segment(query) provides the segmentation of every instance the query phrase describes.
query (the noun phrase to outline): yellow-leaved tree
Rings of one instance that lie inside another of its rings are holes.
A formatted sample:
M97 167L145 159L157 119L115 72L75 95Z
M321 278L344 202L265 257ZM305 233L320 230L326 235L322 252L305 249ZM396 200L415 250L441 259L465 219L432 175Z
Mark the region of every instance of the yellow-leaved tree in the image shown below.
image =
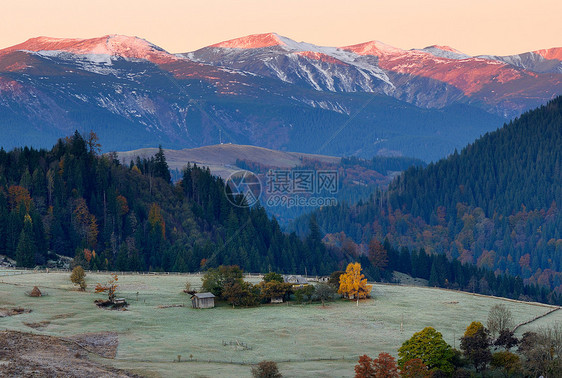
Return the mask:
M340 285L338 291L339 294L341 294L350 299L356 299L358 304L359 299L367 298L372 290L372 285L367 285L367 280L361 272L361 264L357 262L358 263L349 263L344 274L341 274L340 279Z

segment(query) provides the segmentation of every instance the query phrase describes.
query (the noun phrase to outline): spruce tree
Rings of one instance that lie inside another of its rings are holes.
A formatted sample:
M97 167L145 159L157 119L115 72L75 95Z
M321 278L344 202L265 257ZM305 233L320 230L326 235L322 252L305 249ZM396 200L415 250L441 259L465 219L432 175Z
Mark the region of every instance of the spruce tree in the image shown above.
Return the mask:
M168 183L171 181L171 177L165 155L161 144L159 147L159 151L155 154L154 159L154 173L155 177L159 177Z
M35 257L34 257L36 248L35 243L33 236L34 236L32 221L30 216L26 215L24 219L24 226L20 234L18 244L16 250L16 258L17 266L21 267L32 268L35 266Z

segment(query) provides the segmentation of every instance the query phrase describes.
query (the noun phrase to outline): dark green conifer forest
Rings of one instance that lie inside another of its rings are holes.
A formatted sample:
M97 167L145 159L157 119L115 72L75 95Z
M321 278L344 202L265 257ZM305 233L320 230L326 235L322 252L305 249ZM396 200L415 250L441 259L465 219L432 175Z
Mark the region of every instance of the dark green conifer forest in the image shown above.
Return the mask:
M328 274L346 261L326 248L317 234L303 240L292 234L284 234L275 220L269 218L262 207L235 206L228 199L228 189L222 180L211 175L208 169L195 166L186 166L179 182L173 185L162 148L153 158L138 159L127 165L120 163L114 154L100 155L96 134L83 136L77 133L60 141L50 150L37 150L26 147L7 152L0 149L0 253L16 260L18 266L27 267L42 266L58 255L73 257L87 269L106 269L144 271L170 271L191 272L221 265L238 265L246 271L265 272L272 270L293 273Z
M423 248L430 255L444 255L447 261L473 265L499 275L504 274L521 278L525 283L538 285L552 289L559 295L562 289L562 214L559 208L562 204L562 97L558 97L544 106L524 114L498 130L487 134L457 153L426 167L411 167L394 180L387 191L376 191L366 202L353 206L342 203L335 207L326 207L316 212L315 216L322 229L342 240L350 239L354 242L366 245L374 238L382 241L387 237L391 245L417 250ZM295 223L294 230L306 233L307 219L301 219Z

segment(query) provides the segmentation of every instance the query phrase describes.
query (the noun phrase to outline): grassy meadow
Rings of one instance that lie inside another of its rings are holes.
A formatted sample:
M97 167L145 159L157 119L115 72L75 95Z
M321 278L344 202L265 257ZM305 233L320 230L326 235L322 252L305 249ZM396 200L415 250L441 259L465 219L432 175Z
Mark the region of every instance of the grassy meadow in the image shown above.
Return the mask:
M23 307L33 312L0 319L0 328L60 336L67 336L89 332L113 331L119 333L119 345L116 359L98 359L102 362L149 376L234 376L251 377L249 365L267 359L277 361L282 375L289 377L341 377L353 375L353 368L359 355L375 356L384 350L395 356L400 345L414 333L429 325L435 327L450 345L458 347L460 337L472 320L486 323L488 311L494 304L503 303L510 308L517 324L550 311L550 306L515 302L459 292L420 287L374 285L372 299L360 302L358 307L354 302L338 300L323 307L319 304L295 304L265 305L255 308L234 308L222 304L213 309L199 310L191 309L189 296L182 292L187 280L196 289L201 285L201 275L119 275L118 297L125 297L130 305L127 311L110 311L97 308L92 301L105 297L94 293L95 283L109 280L108 273L88 273L87 278L88 288L86 292L78 292L69 281L69 273L33 273L17 274L10 270L0 270L0 308ZM520 328L517 335L534 328L562 321L562 311L557 311L544 318ZM44 297L34 298L25 295L35 285L48 294ZM46 326L35 329L25 324L41 322ZM184 304L184 307L158 307ZM243 348L236 343L247 345L250 349ZM176 362L180 354L182 362Z

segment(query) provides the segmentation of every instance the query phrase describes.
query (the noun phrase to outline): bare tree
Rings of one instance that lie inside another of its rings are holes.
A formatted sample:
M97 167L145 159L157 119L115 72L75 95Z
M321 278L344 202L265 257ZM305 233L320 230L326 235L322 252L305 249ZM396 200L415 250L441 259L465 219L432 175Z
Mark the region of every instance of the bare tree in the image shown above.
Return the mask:
M503 304L497 304L492 306L489 312L487 322L487 327L491 335L494 339L502 330L509 329L513 326L513 319L511 311Z
M526 332L523 336L519 348L519 353L524 357L523 362L523 366L526 376L539 376L558 377L561 370L562 372L562 324L556 323L550 327L538 329L538 332Z

